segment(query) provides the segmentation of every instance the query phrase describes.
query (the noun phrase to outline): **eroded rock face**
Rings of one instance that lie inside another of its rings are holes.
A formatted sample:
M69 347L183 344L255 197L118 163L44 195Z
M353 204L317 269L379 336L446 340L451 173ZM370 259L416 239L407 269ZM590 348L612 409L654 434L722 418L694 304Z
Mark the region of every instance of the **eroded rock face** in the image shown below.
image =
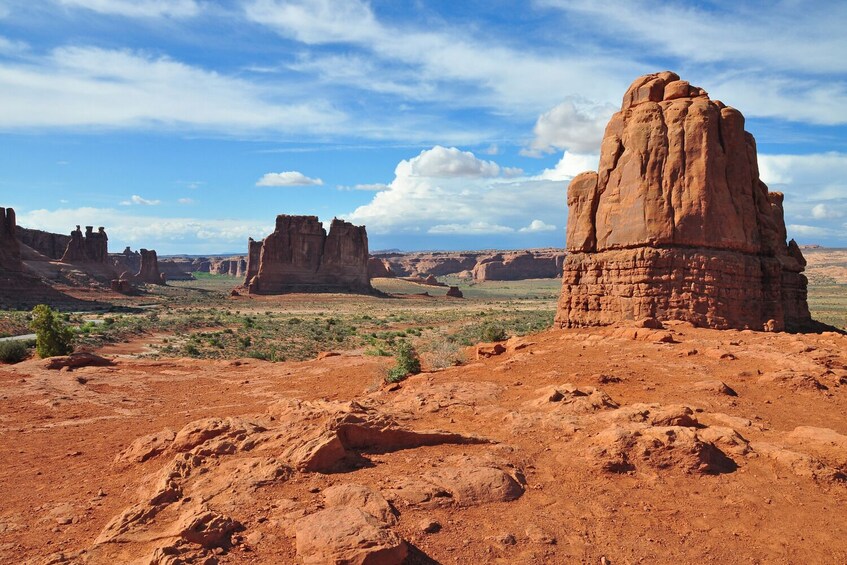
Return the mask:
M272 294L290 292L371 292L368 270L368 248L367 235L364 226L357 226L334 218L328 235L316 216L300 216L278 215L275 231L262 241L256 274L244 282L249 292L255 294ZM255 255L256 241L251 246L251 255Z
M772 319L778 328L801 326L811 321L806 299L805 260L793 240L787 244L781 193L770 193L759 177L755 140L744 128L744 117L736 110L710 98L704 90L690 85L673 73L665 72L637 78L624 96L622 109L609 120L603 140L598 170L580 174L571 181L568 191L567 255L564 264L563 288L556 320L561 327L610 324L622 320L648 318L685 320L705 327L761 329Z
M555 278L561 275L563 262L565 254L561 252L544 252L522 251L523 252L502 253L482 258L473 269L473 278L478 281L497 280L518 280L542 278Z
M13 271L17 272L22 270L20 247L16 234L16 217L13 208L0 208L0 270Z
M164 284L165 279L159 269L157 254L155 250L140 249L141 260L140 269L135 278L140 282L155 284Z
M368 261L368 274L369 278L387 278L394 277L395 275L392 270L391 265L386 259L375 257L370 257Z
M93 231L93 226L87 226L84 235L79 226L76 226L75 230L71 232L69 241L60 261L67 263L100 263L105 264L109 263L108 244L108 238L104 228L99 226L97 233Z
M16 230L17 236L20 243L29 247L48 258L54 260L60 260L71 239L68 235L57 234L39 230L25 228L18 226Z

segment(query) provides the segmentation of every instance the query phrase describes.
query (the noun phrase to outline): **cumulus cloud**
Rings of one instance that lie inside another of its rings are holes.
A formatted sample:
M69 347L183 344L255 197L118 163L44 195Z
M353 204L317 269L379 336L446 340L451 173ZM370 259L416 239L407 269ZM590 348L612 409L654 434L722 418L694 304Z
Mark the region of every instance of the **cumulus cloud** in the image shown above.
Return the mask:
M132 213L128 210L120 210L108 208L83 207L72 208L21 210L18 216L18 223L23 226L58 233L67 233L75 225L103 225L109 235L110 249L121 249L125 246L155 248L160 254L175 253L216 253L244 249L248 237L261 238L273 230L272 222L235 219L179 217L161 217Z
M555 231L556 227L555 225L547 224L545 222L536 219L531 222L528 226L521 228L518 231L522 233L533 233Z
M354 210L347 218L355 223L367 225L369 233L382 234L422 231L431 234L502 234L515 232L528 225L537 229L562 221L565 214L566 183L528 177L508 178L507 170L491 161L480 160L472 153L437 146L410 159L401 161L395 169L395 177L386 190L377 192L371 202Z
M68 7L87 9L101 14L116 15L128 17L154 18L163 17L181 18L195 16L199 11L199 5L193 0L57 0L61 4Z
M596 151L600 144L606 123L616 108L610 105L579 105L573 100L566 100L539 116L534 127L534 137L528 149L523 150L522 153L529 156L538 156L544 153L552 153L558 150L568 150L578 153L587 153Z
M546 169L536 178L543 180L568 181L581 172L596 170L599 162L599 154L577 154L565 151L560 159L552 169Z
M844 214L841 210L835 209L830 205L821 203L814 205L811 209L811 214L814 219L824 219L839 218L844 216Z
M320 186L324 184L321 178L311 178L297 171L287 171L278 173L268 173L264 175L257 181L256 186L279 187L308 186Z
M162 202L157 199L146 199L138 195L132 195L130 199L121 202L121 205L128 206L133 205L137 205L154 206L158 205Z

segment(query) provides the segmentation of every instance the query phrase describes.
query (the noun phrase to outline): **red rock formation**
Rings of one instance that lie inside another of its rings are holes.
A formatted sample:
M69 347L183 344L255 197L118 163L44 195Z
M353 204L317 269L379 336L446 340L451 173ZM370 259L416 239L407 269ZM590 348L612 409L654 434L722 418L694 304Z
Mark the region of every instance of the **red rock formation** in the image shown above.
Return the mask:
M456 298L463 298L463 294L459 288L458 286L450 286L446 294L446 296Z
M156 251L154 250L140 249L141 262L140 269L135 278L140 282L154 284L164 284L166 280L162 273L160 273Z
M20 243L34 250L48 258L54 260L60 260L72 237L65 235L52 233L34 229L25 228L18 226L16 231L18 239Z
M258 273L263 241L256 241L249 237L248 244L248 253L245 280L245 284L252 280Z
M356 226L338 219L333 219L328 236L316 216L300 216L278 215L276 222L276 230L262 241L257 274L247 281L247 289L254 294L272 294L301 291L310 292L337 291L368 293L372 291L367 272L368 250L367 234L364 226Z
M482 258L473 269L473 278L478 281L495 280L504 281L559 277L562 273L562 266L565 254L561 252L546 253L527 251L508 253L501 253L488 257Z
M0 208L0 270L15 272L21 271L22 267L20 245L16 235L16 217L13 208Z
M369 278L390 278L395 276L392 270L391 265L386 259L375 257L370 257L368 260L368 274Z
M770 193L759 177L754 138L744 130L744 118L738 111L708 97L705 91L680 80L675 73L666 72L638 78L625 94L621 110L610 119L602 144L598 172L581 173L571 181L568 192L567 256L564 263L563 289L556 319L560 326L600 325L649 317L685 320L704 327L761 329L771 319L777 327L802 325L811 321L806 301L806 279L801 273L805 263L794 241L787 245L780 193Z
M101 263L105 264L109 262L108 245L108 237L103 227L99 227L98 232L95 233L92 226L86 226L86 231L84 236L78 225L75 230L71 233L71 238L60 260L66 263Z

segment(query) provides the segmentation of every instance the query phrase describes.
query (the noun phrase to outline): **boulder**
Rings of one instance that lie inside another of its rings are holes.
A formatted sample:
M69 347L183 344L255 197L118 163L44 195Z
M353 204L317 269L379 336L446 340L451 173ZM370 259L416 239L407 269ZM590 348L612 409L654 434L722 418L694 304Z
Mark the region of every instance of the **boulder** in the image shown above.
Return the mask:
M446 296L454 298L462 298L464 297L462 292L459 288L458 286L450 286L446 294Z
M755 139L744 130L744 118L738 111L708 97L704 90L691 86L670 71L638 78L625 94L621 110L610 118L601 146L598 170L577 175L568 186L567 256L564 261L563 287L555 322L561 327L604 325L647 318L687 321L702 327L767 329L796 328L812 323L806 299L805 259L794 241L786 242L782 194L770 193L759 177Z

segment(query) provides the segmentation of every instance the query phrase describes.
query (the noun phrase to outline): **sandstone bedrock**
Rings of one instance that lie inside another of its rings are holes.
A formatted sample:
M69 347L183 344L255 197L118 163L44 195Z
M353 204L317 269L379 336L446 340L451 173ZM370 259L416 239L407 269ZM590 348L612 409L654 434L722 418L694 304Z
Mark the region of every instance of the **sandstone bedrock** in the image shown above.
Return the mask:
M685 320L699 326L718 328L799 329L811 322L806 293L805 261L795 241L786 242L782 193L770 192L759 176L755 138L744 130L744 118L739 111L709 97L707 93L668 71L636 78L624 96L621 110L613 115L605 130L598 171L583 172L571 181L568 190L567 256L564 261L563 287L555 322L562 327L589 326L653 317L666 320Z

